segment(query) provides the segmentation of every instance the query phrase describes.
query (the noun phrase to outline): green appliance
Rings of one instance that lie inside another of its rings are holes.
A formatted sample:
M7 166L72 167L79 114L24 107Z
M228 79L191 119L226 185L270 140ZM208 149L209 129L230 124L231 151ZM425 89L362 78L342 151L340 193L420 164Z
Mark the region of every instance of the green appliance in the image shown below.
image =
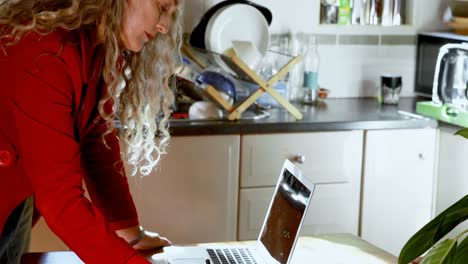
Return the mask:
M440 48L437 61L434 77L432 95L432 101L418 102L416 106L417 113L434 118L441 121L468 128L468 43L461 43L459 44L446 44Z

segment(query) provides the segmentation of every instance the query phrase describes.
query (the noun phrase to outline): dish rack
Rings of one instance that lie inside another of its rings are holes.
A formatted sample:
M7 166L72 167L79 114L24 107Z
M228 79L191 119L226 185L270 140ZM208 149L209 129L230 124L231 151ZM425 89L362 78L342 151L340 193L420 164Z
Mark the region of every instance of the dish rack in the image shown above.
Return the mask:
M242 115L259 97L265 93L269 94L297 120L301 120L303 116L301 112L286 99L277 92L272 86L288 74L292 67L302 60L302 55L294 56L274 51L268 51L267 56L275 56L275 65L279 65L277 72L270 68L263 68L260 74L252 69L237 56L232 48L226 51L223 55L212 51L195 48L184 45L182 49L185 55L203 69L210 65L224 66L231 70L237 79L256 85L259 87L245 99L233 105L226 100L215 87L208 85L205 90L207 94L223 108L228 112L227 118L232 121L241 119Z

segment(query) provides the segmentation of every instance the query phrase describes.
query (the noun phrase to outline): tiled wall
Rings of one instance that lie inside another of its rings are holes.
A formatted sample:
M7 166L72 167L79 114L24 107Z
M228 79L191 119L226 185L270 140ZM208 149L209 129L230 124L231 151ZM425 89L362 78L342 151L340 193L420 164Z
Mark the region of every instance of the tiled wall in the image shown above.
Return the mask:
M415 45L403 45L399 46L387 45L380 45L368 42L365 44L353 44L353 38L358 36L354 36L334 45L325 44L319 45L319 51L321 58L320 72L319 81L321 86L331 90L330 97L362 97L377 96L379 93L379 76L383 74L388 74L401 75L403 78L403 83L402 96L409 96L413 95L414 72L415 66Z
M270 28L272 35L280 35L292 31L310 34L317 34L321 59L319 82L321 86L331 90L330 97L367 97L379 95L379 80L381 74L396 74L403 76L403 85L402 96L413 96L416 53L416 35L404 33L400 35L397 30L387 34L375 34L375 29L371 34L366 32L349 34L333 32L316 32L319 14L318 7L318 0L254 0L256 2L269 8L273 14L273 22ZM419 7L424 3L424 9L418 8L414 10L413 27L416 31L436 30L441 28L440 18L443 10L446 5L446 0L408 0L420 2ZM221 0L185 0L186 8L185 22L186 26L186 32L190 32L207 9Z

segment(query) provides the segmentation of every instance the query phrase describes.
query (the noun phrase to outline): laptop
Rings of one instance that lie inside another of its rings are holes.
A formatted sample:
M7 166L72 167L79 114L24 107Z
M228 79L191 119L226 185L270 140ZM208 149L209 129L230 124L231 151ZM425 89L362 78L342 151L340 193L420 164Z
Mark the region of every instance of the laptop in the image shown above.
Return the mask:
M212 248L197 246L192 247L176 246L165 247L164 252L170 264L193 264L197 263L210 264L252 264L274 263L285 264L290 263L297 240L315 187L313 183L307 178L302 173L291 161L285 160L271 201L258 238L255 245L251 247L227 246Z

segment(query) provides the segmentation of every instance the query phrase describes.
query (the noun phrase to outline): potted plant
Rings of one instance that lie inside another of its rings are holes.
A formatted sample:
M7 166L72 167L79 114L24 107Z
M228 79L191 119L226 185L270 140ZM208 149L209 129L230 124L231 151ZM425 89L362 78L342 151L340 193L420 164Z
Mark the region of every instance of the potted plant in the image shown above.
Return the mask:
M468 263L468 237L465 236L468 234L468 229L463 231L454 238L447 238L441 242L441 239L458 225L468 219L468 194L440 214L421 229L414 235L409 240L405 245L400 253L398 264L407 264L418 258L424 253L428 251L426 255L421 260L420 264L464 264ZM464 129L457 132L456 135L460 135L468 139L468 129Z

